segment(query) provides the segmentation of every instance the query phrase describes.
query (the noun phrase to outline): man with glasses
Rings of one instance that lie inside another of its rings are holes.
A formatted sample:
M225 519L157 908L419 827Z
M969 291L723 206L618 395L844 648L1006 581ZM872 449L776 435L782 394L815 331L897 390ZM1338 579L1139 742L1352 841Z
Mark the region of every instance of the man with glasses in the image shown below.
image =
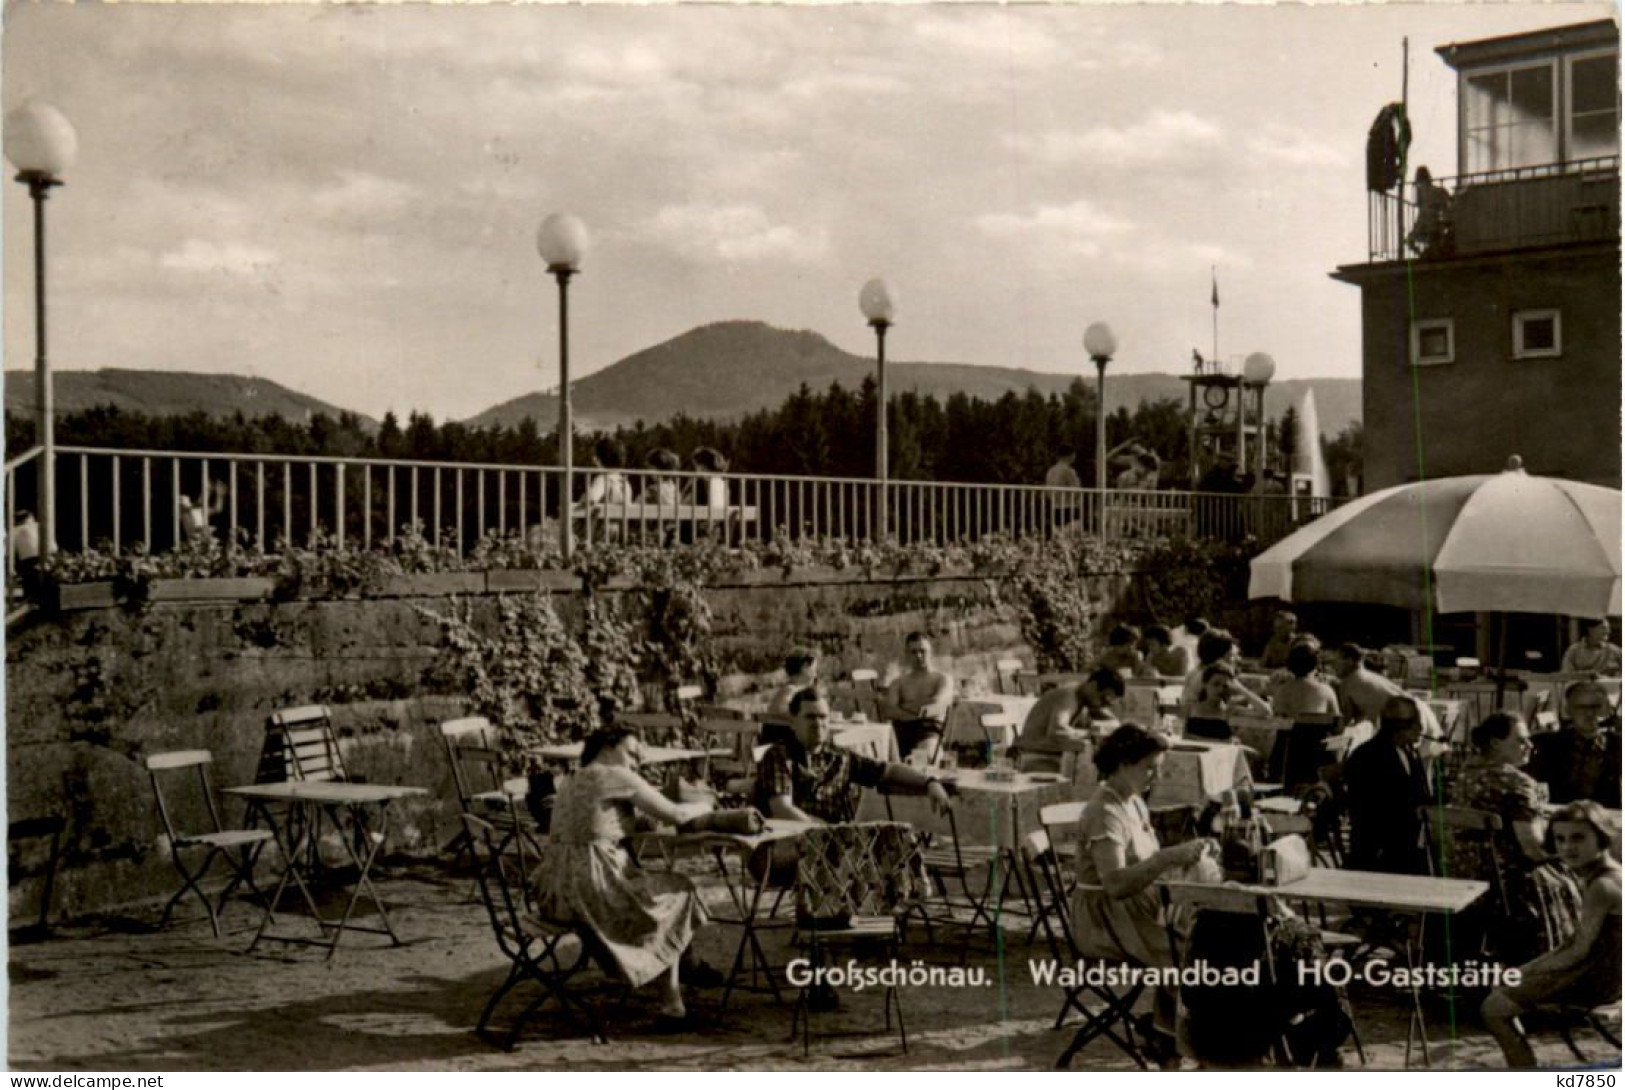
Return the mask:
M1344 765L1343 778L1347 793L1351 838L1348 866L1352 869L1418 875L1429 873L1417 809L1432 802L1427 766L1420 748L1425 724L1421 706L1414 698L1402 694L1388 698L1381 707L1375 737L1353 750Z
M1537 780L1548 785L1550 803L1561 804L1583 800L1594 801L1606 808L1618 810L1621 805L1621 738L1617 730L1605 729L1603 724L1613 711L1607 692L1600 684L1583 680L1570 686L1565 695L1565 706L1570 718L1566 727L1534 736L1534 751L1526 771Z

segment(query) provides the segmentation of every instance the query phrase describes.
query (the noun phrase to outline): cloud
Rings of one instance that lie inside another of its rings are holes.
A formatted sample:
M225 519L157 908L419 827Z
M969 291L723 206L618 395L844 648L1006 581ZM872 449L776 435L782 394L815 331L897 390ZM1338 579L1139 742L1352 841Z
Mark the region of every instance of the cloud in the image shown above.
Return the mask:
M1039 134L1011 134L1004 139L1011 150L1050 166L1072 166L1085 163L1103 168L1140 166L1174 161L1209 152L1219 147L1223 139L1223 130L1213 122L1186 111L1155 111L1138 123L1120 127L1104 125L1081 131L1055 130Z
M1305 167L1343 167L1349 164L1349 156L1340 144L1334 144L1297 129L1277 124L1270 124L1246 142L1251 153L1262 158L1287 165Z
M408 183L361 171L340 170L337 183L318 190L310 198L311 205L318 214L350 222L359 220L392 218L407 210L418 198L419 188Z
M975 226L986 235L1000 240L1023 240L1033 238L1061 243L1073 251L1088 256L1099 255L1107 243L1114 243L1133 230L1134 223L1102 209L1086 198L1069 204L1042 206L1025 213L998 212L981 215L975 219Z
M806 230L782 223L773 224L759 207L748 205L709 206L687 205L662 207L643 227L643 232L663 245L681 252L707 251L729 262L784 260L798 263L816 260L826 256L830 245L824 228Z
M992 59L1028 67L1051 62L1060 58L1061 52L1058 43L1041 22L1018 18L1006 13L987 12L968 15L946 14L923 18L914 24L914 33L929 44L973 57Z
M268 249L245 245L190 238L177 250L166 251L158 256L158 264L161 268L186 273L216 274L237 278L265 280L279 263L278 255Z
M811 73L788 80L779 89L784 95L805 99L844 95L873 96L902 94L912 89L909 81L896 74L872 72L834 70Z

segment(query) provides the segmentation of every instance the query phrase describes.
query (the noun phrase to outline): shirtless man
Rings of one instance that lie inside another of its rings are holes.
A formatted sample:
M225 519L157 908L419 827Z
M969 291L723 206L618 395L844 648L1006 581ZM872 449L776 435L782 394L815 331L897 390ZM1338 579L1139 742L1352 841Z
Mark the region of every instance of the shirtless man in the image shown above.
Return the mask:
M923 749L927 762L934 762L954 694L953 679L931 668L932 645L925 633L915 632L906 637L905 646L911 667L891 684L879 703L880 715L893 721L900 754L906 762L917 747Z
M1061 755L1065 752L1087 749L1091 741L1090 723L1095 719L1110 717L1112 703L1124 696L1125 686L1121 675L1113 669L1103 667L1095 670L1084 681L1059 687L1041 696L1025 718L1017 745L1021 753L1020 771L1059 772Z

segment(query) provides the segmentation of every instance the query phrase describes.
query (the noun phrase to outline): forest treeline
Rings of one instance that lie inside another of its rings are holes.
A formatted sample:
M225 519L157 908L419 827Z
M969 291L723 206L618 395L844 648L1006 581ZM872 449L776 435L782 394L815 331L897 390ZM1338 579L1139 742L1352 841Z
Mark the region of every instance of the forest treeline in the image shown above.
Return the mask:
M352 412L294 422L278 415L152 415L105 406L62 416L56 426L58 444L163 451L314 455L530 465L557 464L555 429L528 418L513 426L472 427L413 411L403 421L387 413L375 431ZM981 483L1039 483L1061 450L1075 450L1078 473L1086 484L1093 480L1095 394L1090 385L1077 378L1064 394L1008 393L993 402L956 393L945 401L908 391L892 396L888 416L890 467L893 478ZM855 392L837 384L819 392L804 385L777 407L729 421L695 419L680 413L665 422L618 428L607 434L620 442L630 467L641 467L658 448L675 451L688 469L692 453L703 446L723 452L734 472L862 478L874 474L876 386L871 378ZM1189 480L1186 406L1170 397L1112 411L1105 422L1109 449L1133 440L1162 459L1162 487L1185 487ZM1337 437L1321 442L1335 484L1360 473L1364 433L1353 421ZM8 459L26 450L35 442L32 419L7 412L5 442ZM1292 452L1291 409L1269 429L1273 463L1285 466ZM602 432L577 432L575 462L587 466Z

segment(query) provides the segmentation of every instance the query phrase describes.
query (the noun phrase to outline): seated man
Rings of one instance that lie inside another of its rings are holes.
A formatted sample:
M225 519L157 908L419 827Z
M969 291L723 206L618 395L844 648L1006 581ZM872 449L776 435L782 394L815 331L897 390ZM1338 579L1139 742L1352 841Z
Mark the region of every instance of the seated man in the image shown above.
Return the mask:
M1140 633L1130 625L1118 625L1109 633L1107 650L1102 654L1096 665L1113 669L1125 677L1136 676L1144 662L1144 655L1139 649Z
M878 788L883 784L894 793L927 795L937 810L946 810L948 791L938 779L902 764L878 762L833 745L829 728L830 707L821 694L810 688L799 691L791 700L792 734L773 743L759 761L753 799L754 806L768 818L835 823L850 821L856 810L858 788Z
M1191 660L1184 646L1175 646L1169 631L1164 625L1152 624L1143 629L1142 640L1143 661L1135 676L1143 678L1165 678L1183 680L1192 670Z
M1429 873L1418 809L1432 801L1426 766L1418 749L1422 734L1420 706L1413 698L1403 695L1390 698L1383 707L1376 736L1353 751L1343 767L1347 791L1351 836L1350 869L1421 875Z
M815 686L818 678L818 653L811 648L799 647L789 652L784 661L785 683L773 691L765 715L776 720L788 720L790 700L801 690Z
M1620 734L1603 729L1601 721L1613 711L1606 690L1595 682L1581 681L1566 690L1565 703L1571 721L1559 730L1535 735L1532 739L1534 750L1526 770L1534 779L1548 785L1550 803L1561 804L1590 799L1610 809L1621 807L1621 773L1622 751Z
M932 647L930 639L922 632L913 632L906 638L905 647L911 662L911 667L890 685L880 701L879 711L882 716L893 721L900 756L907 762L916 749L922 749L927 763L934 763L954 695L954 682L946 675L931 668Z
M1080 683L1061 686L1041 696L1029 712L1023 724L1018 742L1021 771L1055 772L1059 770L1062 753L1089 749L1092 737L1090 727L1092 720L1112 718L1111 705L1125 694L1124 681L1116 671L1101 666Z
M1264 647L1259 660L1261 668L1266 671L1282 669L1287 665L1287 654L1298 637L1296 614L1289 611L1280 611L1275 614L1272 624L1272 635Z

